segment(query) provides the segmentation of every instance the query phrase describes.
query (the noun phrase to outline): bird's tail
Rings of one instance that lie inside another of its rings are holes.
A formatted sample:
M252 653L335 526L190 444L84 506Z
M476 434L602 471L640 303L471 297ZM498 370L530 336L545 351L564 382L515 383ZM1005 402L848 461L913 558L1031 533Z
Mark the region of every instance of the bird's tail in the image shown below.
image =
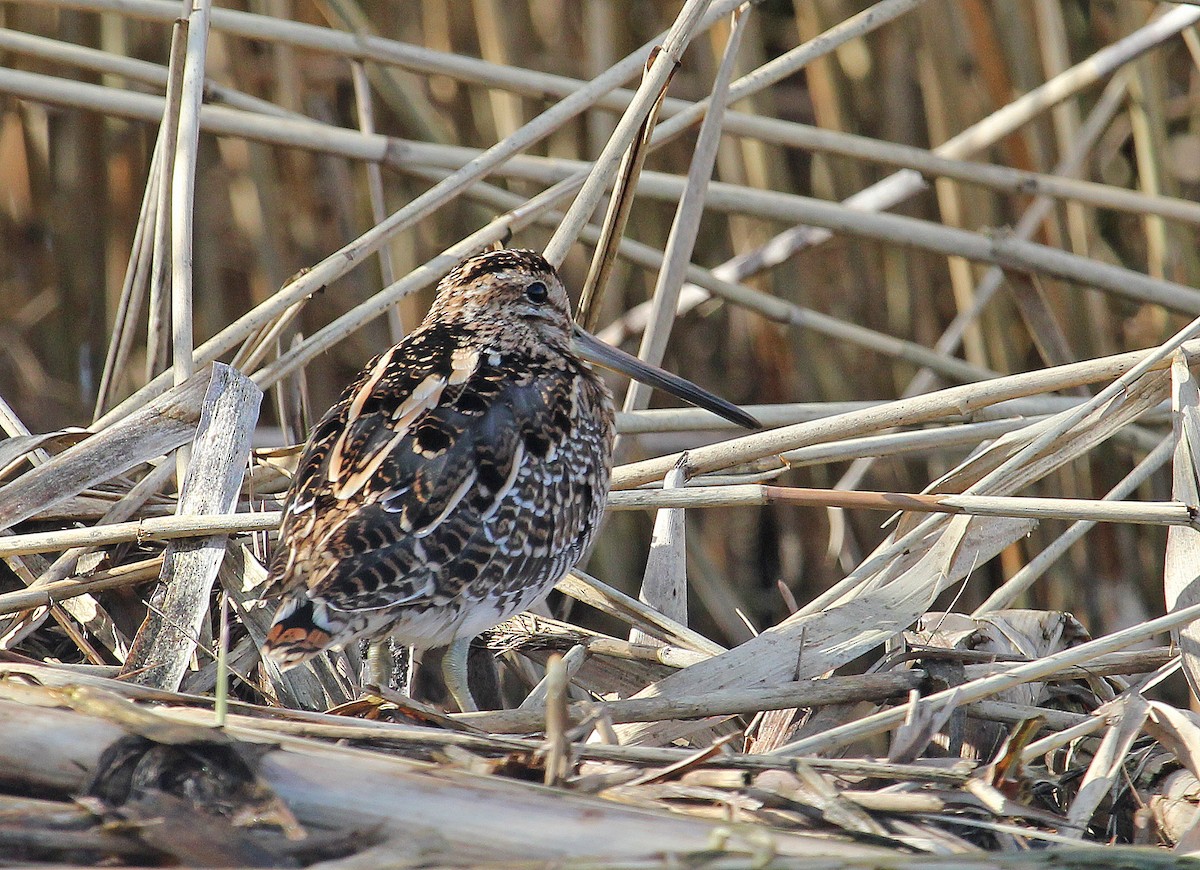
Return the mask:
M312 600L304 592L285 599L276 612L262 649L263 655L276 663L283 671L302 663L335 644L339 628L330 621L327 607L321 602Z

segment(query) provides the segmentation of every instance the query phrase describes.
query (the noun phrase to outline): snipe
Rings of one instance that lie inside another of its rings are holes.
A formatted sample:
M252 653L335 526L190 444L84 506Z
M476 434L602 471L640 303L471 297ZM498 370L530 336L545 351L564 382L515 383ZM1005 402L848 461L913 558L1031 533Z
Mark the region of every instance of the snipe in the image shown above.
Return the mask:
M607 501L615 415L610 393L585 358L621 371L751 428L754 418L694 385L605 345L573 324L563 283L547 261L532 251L502 249L467 259L441 281L433 306L421 326L369 364L312 431L288 495L278 546L270 565L271 590L281 599L263 651L283 667L294 666L324 650L358 639L391 636L418 649L454 644L444 659L447 686L462 709L473 708L465 677L466 645L474 635L532 606L589 550Z

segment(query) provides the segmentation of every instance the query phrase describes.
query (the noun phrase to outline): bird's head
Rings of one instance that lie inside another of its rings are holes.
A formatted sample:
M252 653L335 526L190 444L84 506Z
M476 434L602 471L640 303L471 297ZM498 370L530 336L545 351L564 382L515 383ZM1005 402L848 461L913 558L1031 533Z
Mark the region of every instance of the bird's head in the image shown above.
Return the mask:
M518 340L522 338L560 348L570 345L573 324L568 296L562 282L554 268L538 253L518 248L484 252L465 260L441 281L429 317L433 319L454 321L475 330L495 329Z
M566 289L554 268L537 252L518 249L505 249L482 253L464 261L442 280L426 321L451 322L498 346L537 348L553 353L567 353L616 371L673 394L747 428L759 428L759 422L733 405L684 379L608 345L573 323Z

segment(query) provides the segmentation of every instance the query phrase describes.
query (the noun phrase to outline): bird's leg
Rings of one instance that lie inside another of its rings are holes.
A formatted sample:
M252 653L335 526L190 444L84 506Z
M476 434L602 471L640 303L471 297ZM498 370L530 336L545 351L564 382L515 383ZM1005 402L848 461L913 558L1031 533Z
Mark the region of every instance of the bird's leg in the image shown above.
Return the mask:
M478 708L470 692L468 681L468 658L472 637L463 637L454 641L446 648L442 660L442 670L445 686L458 705L461 712L476 712Z
M392 671L392 657L387 638L369 641L366 660L366 683L384 689L389 688Z

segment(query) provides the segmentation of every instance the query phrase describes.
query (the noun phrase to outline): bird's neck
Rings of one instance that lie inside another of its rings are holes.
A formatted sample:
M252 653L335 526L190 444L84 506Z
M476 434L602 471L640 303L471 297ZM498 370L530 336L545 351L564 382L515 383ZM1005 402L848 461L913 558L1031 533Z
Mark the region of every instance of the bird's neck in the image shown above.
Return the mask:
M446 340L456 345L489 354L497 354L503 357L521 356L534 359L567 356L574 357L568 337L555 334L550 330L538 329L536 325L523 321L517 322L459 316L427 322L423 328L442 333Z

